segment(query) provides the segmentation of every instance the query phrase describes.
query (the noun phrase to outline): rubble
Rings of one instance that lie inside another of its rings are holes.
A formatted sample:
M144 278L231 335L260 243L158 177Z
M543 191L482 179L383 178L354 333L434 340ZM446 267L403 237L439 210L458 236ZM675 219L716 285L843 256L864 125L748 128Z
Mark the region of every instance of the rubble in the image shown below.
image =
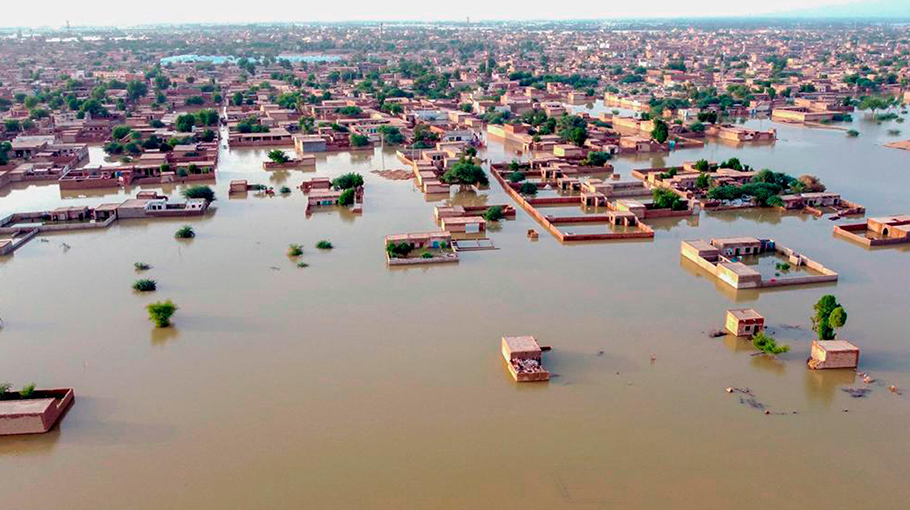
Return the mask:
M866 388L842 388L842 391L849 394L853 398L862 398L868 395L873 390Z

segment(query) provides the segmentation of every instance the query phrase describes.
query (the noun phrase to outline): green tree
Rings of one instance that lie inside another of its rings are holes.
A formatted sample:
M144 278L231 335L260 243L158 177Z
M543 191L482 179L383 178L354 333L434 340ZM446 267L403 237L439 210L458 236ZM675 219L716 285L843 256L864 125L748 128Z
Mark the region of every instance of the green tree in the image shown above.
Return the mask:
M668 139L669 135L669 127L665 121L658 119L654 119L654 127L651 132L651 137L659 143L663 144Z
M268 154L268 158L275 163L279 164L283 164L289 161L288 157L283 150L277 149L273 149Z
M483 215L483 217L486 221L493 222L497 222L503 219L504 215L503 208L500 206L493 206L488 208Z
M145 82L137 80L131 80L127 85L127 94L130 100L134 101L146 96L148 92L148 88Z
M191 132L196 122L196 117L192 114L185 114L178 116L175 124L178 132Z
M442 175L441 181L447 184L472 185L487 185L489 181L485 173L481 167L473 163L474 160L462 159L455 164Z
M213 190L209 186L201 185L195 185L197 186L192 186L183 191L182 195L187 199L203 199L209 202L215 201L215 195Z
M336 190L345 190L363 186L364 182L362 175L353 172L344 174L332 180L331 185Z
M609 152L601 151L590 151L587 155L581 164L589 166L602 167L610 160L612 156Z
M537 185L531 182L523 182L519 188L519 193L523 195L536 195L538 190Z
M556 125L557 131L562 141L571 143L579 147L583 146L588 137L587 124L584 118L574 115L564 115L558 119Z
M836 334L834 330L841 328L847 323L847 313L841 304L839 304L835 296L831 295L825 295L814 305L815 315L812 317L813 329L818 335L819 340L831 340L835 339Z
M113 140L120 140L130 134L132 130L129 126L124 125L120 125L113 128L112 132L112 136Z
M355 188L348 188L343 190L338 199L338 204L342 206L350 206L354 204L355 200Z
M687 202L678 195L672 191L664 188L655 188L652 190L653 206L658 209L685 210L688 206Z
M352 133L349 138L352 147L365 147L369 145L370 141L368 137L364 135Z
M525 174L523 172L519 171L514 171L509 174L508 178L510 182L515 183L519 183L525 180L526 178Z
M384 143L391 145L399 145L405 142L405 137L396 126L384 125L378 128L378 132L383 136Z

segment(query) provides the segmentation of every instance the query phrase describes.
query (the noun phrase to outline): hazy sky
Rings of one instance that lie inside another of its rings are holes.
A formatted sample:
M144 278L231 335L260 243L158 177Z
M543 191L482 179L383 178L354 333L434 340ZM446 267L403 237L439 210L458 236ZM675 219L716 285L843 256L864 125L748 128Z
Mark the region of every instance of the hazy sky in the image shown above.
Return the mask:
M273 0L265 2L245 2L218 0L162 0L137 4L118 0L40 0L34 3L17 0L4 0L5 5L0 8L0 26L63 26L68 19L72 25L106 25L129 26L152 23L185 23L208 22L219 23L297 21L421 20L464 20L468 15L473 20L496 19L575 19L595 18L742 16L779 12L795 9L849 3L851 0L763 0L759 2L736 2L728 0L646 0L642 1L588 0L549 3L538 0L458 0L451 2L435 2L424 0L349 1Z

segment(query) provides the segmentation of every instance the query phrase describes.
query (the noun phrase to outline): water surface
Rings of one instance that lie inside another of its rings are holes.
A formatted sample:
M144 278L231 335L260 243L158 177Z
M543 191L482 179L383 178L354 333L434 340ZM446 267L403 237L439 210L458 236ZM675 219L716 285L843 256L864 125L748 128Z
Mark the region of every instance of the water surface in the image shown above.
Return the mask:
M205 218L122 222L105 231L45 236L0 261L0 381L76 388L77 401L60 426L43 436L0 438L0 491L4 509L98 509L369 508L636 509L905 508L910 489L906 481L910 401L887 392L886 384L910 389L910 337L905 326L910 270L908 247L870 250L833 236L831 220L768 210L714 213L652 221L656 236L650 241L561 245L524 212L489 232L499 250L462 254L460 264L388 270L382 240L388 234L435 229L432 207L446 198L426 197L407 181L387 181L369 170L401 167L392 151L320 156L316 171L263 172L267 149L223 151L218 171L216 208ZM869 216L910 212L910 153L884 148L887 127L857 118L860 138L849 139L841 132L750 121L749 126L779 129L776 145L738 148L711 143L706 148L613 161L626 180L632 168L673 165L703 157L715 161L735 156L756 167L819 176L828 188L867 206ZM700 273L678 255L681 239L742 236L773 237L841 273L837 285L736 292ZM877 379L868 398L852 399L841 388L865 386L852 371L808 372L811 306L824 293L835 293L850 313L842 336L862 347L861 367ZM367 181L363 216L328 209L305 217L305 195L227 197L230 179L295 187L304 177L337 175L358 170ZM756 307L791 351L777 360L756 356L748 342L729 337L709 338L707 332L721 326L726 307ZM62 194L56 185L13 186L0 196L0 216L19 211L126 200L139 189ZM500 336L525 334L554 347L543 362L557 377L542 385L513 384L498 351ZM167 297L179 306L172 329L154 330L143 309L148 302ZM152 264L158 292L140 296L131 290L136 260ZM456 203L512 204L495 182L488 191L452 195ZM773 415L765 415L723 389L746 386ZM305 270L285 256L289 243L303 243ZM172 235L184 222L195 226L197 239L181 243ZM483 156L501 162L515 156L494 142ZM313 244L330 238L336 249L320 253ZM539 242L526 239L528 228L541 230ZM182 185L162 189L176 199Z

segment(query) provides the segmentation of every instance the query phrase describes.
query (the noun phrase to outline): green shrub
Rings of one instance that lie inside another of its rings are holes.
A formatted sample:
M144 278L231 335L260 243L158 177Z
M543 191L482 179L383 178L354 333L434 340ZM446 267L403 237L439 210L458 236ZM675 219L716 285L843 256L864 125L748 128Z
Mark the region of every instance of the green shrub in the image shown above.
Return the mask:
M599 151L590 151L582 162L583 165L600 167L604 166L607 162L612 157L609 152Z
M20 397L24 399L30 398L34 395L36 387L35 383L31 383L23 387L19 392Z
M391 242L386 245L386 250L390 257L395 258L403 258L407 257L412 250L410 244L406 243L397 243Z
M301 261L297 263L297 267L300 268L304 268L309 267L309 264Z
M861 134L856 130L850 129L852 130L847 131L847 136L850 137L857 137Z
M525 182L521 184L519 189L519 193L523 195L536 195L538 190L537 185L531 182Z
M283 194L289 194L291 193L291 189L287 186L282 186L279 190L280 193Z
M8 398L8 394L10 389L11 389L11 384L7 382L3 383L0 383L0 400L4 400Z
M364 135L356 134L351 134L349 138L351 147L365 147L369 145L370 141L368 137Z
M156 290L156 281L149 279L141 279L134 282L132 286L133 289L140 292L148 292Z
M151 269L150 265L143 262L134 262L134 267L136 271L143 271Z
M484 213L483 217L486 221L493 222L498 222L504 218L503 208L500 206L492 206Z
M320 241L316 243L316 248L322 250L329 250L333 249L333 246L331 242L327 240L320 240Z
M185 225L176 231L175 238L184 239L190 239L195 237L195 233L194 228L188 225Z
M301 244L290 244L287 254L290 257L297 257L302 256L304 252Z
M161 301L147 305L146 309L147 309L149 316L149 320L153 321L158 328L168 327L170 324L170 319L177 310L177 306L170 300Z
M363 177L357 173L347 173L338 177L331 182L332 187L337 190L344 190L363 186L364 182Z
M199 185L192 186L183 191L183 196L187 199L204 199L208 202L211 202L215 200L214 191L209 186Z
M456 163L445 172L440 179L444 183L452 185L487 185L489 181L485 173L481 167L473 163L473 160L468 160L464 159Z
M344 190L341 194L338 199L338 204L342 206L350 206L354 204L355 200L355 191L352 187Z
M685 210L688 206L687 202L675 193L667 189L661 188L655 188L652 190L653 206L658 209L670 209L674 211Z
M785 353L789 351L789 346L781 344L779 345L773 337L762 332L760 332L753 336L752 340L753 346L767 354L775 355Z
M421 258L426 259L430 259L434 257L434 255L428 251L423 251L420 256Z
M519 171L515 171L511 173L510 173L508 177L509 181L513 183L519 183L525 180L526 178L525 174L523 172Z
M285 153L285 152L279 149L274 149L267 154L268 158L273 162L279 164L283 164L290 160Z

